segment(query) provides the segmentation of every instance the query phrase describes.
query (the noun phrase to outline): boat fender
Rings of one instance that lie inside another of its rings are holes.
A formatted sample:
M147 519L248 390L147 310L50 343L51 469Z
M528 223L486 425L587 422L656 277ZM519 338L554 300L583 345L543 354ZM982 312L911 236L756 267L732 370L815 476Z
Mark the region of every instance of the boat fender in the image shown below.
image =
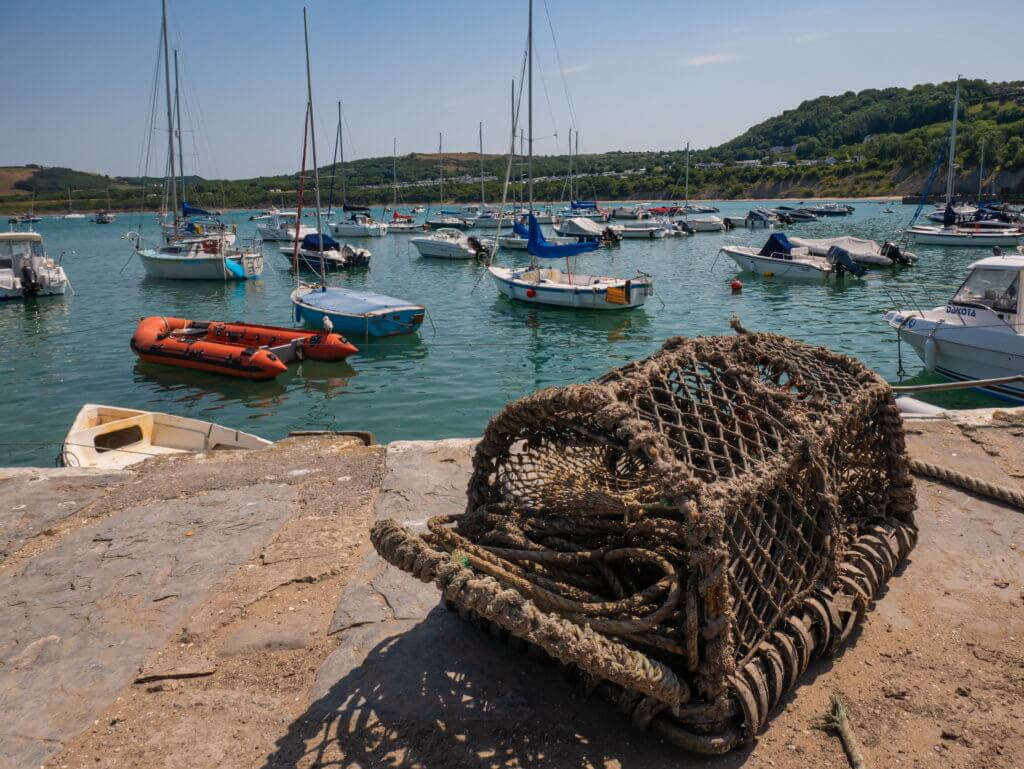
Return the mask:
M925 341L924 348L924 354L923 358L926 371L930 372L934 372L936 368L937 348L937 343L932 335L929 335Z

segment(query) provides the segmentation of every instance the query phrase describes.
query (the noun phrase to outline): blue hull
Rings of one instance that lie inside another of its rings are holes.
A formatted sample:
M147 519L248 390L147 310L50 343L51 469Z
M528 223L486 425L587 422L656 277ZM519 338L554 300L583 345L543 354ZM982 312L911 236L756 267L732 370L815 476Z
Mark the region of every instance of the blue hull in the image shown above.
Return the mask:
M353 337L384 337L416 333L421 326L424 316L422 310L405 309L391 312L362 315L349 315L320 310L301 304L294 304L296 321L312 329L323 329L323 317L330 318L334 332Z

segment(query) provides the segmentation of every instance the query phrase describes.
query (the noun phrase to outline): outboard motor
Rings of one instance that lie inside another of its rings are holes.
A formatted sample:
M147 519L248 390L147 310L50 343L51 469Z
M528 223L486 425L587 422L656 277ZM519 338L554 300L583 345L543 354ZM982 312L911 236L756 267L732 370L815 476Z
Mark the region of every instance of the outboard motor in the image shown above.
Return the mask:
M32 297L37 296L42 287L38 279L38 275L30 263L26 261L22 265L20 271L20 279L22 295L25 297Z
M893 263L897 263L906 266L911 264L911 260L905 255L895 243L889 242L884 242L880 250L881 255L890 259Z
M857 277L861 277L866 273L866 269L852 258L848 251L837 246L833 245L829 250L827 256L829 263L833 265L836 271L836 277L843 277L845 272L849 272Z
M695 230L688 222L684 220L676 221L676 228L689 235L695 234Z
M609 227L606 227L601 234L600 239L601 245L608 246L618 245L621 240L621 236Z
M489 249L475 236L468 236L467 240L468 244L478 258L483 258L489 256Z
M724 223L724 231L730 231L735 228L735 226L729 217L725 217L723 221Z

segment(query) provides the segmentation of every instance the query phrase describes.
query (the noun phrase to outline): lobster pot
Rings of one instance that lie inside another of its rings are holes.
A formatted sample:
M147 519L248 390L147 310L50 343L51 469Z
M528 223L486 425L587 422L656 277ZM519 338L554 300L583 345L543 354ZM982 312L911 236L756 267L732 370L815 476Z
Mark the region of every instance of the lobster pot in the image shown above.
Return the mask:
M586 685L612 699L636 723L689 750L721 754L754 735L815 656L833 653L852 631L874 595L915 543L914 498L899 415L889 385L854 359L783 337L744 332L732 337L674 338L649 358L619 368L593 383L543 390L510 404L492 419L476 452L465 515L430 519L429 534L419 537L388 521L376 525L372 538L385 559L440 587L449 605L515 643L543 649Z

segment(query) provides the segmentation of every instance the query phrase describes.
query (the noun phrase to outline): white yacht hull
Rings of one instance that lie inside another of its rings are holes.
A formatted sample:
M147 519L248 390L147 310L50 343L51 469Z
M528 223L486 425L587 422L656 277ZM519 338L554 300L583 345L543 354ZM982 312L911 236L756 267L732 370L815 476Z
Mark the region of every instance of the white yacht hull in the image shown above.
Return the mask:
M472 259L477 258L477 253L468 248L456 243L441 242L427 238L414 238L410 242L414 245L421 256L426 257L450 259Z
M789 280L811 280L824 281L832 274L831 268L824 259L799 259L789 260L759 255L753 249L726 246L719 249L734 261L741 270L757 273L765 277L771 277Z
M296 235L294 229L290 228L282 228L266 225L257 225L257 231L263 240L272 241L287 241L296 239ZM298 239L301 240L307 235L316 233L315 228L304 226L300 226Z
M655 239L664 238L667 233L666 229L662 227L642 227L620 226L612 226L611 229L617 234L624 239Z
M724 230L724 221L716 217L710 217L706 218L686 219L687 224L696 232L716 232Z
M216 255L188 256L166 255L150 250L136 251L147 276L153 278L177 280L232 280L258 277L263 271L263 256L259 254L247 254L243 256L235 257ZM244 273L244 276L229 267L226 262L236 263Z
M563 283L538 282L520 279L527 270L496 267L488 267L491 278L500 292L510 299L531 304L578 309L617 310L629 309L642 306L649 295L653 295L653 286L649 278L643 277L627 280L602 281L593 285L570 285ZM609 301L608 288L621 291L621 301Z
M1018 231L1000 232L982 229L971 231L958 229L952 230L941 228L923 228L912 227L907 232L915 244L989 248L993 246L1015 246L1024 243L1024 232Z
M388 225L382 223L362 224L336 223L330 225L330 232L333 237L338 237L342 238L351 237L383 237L388 231Z

